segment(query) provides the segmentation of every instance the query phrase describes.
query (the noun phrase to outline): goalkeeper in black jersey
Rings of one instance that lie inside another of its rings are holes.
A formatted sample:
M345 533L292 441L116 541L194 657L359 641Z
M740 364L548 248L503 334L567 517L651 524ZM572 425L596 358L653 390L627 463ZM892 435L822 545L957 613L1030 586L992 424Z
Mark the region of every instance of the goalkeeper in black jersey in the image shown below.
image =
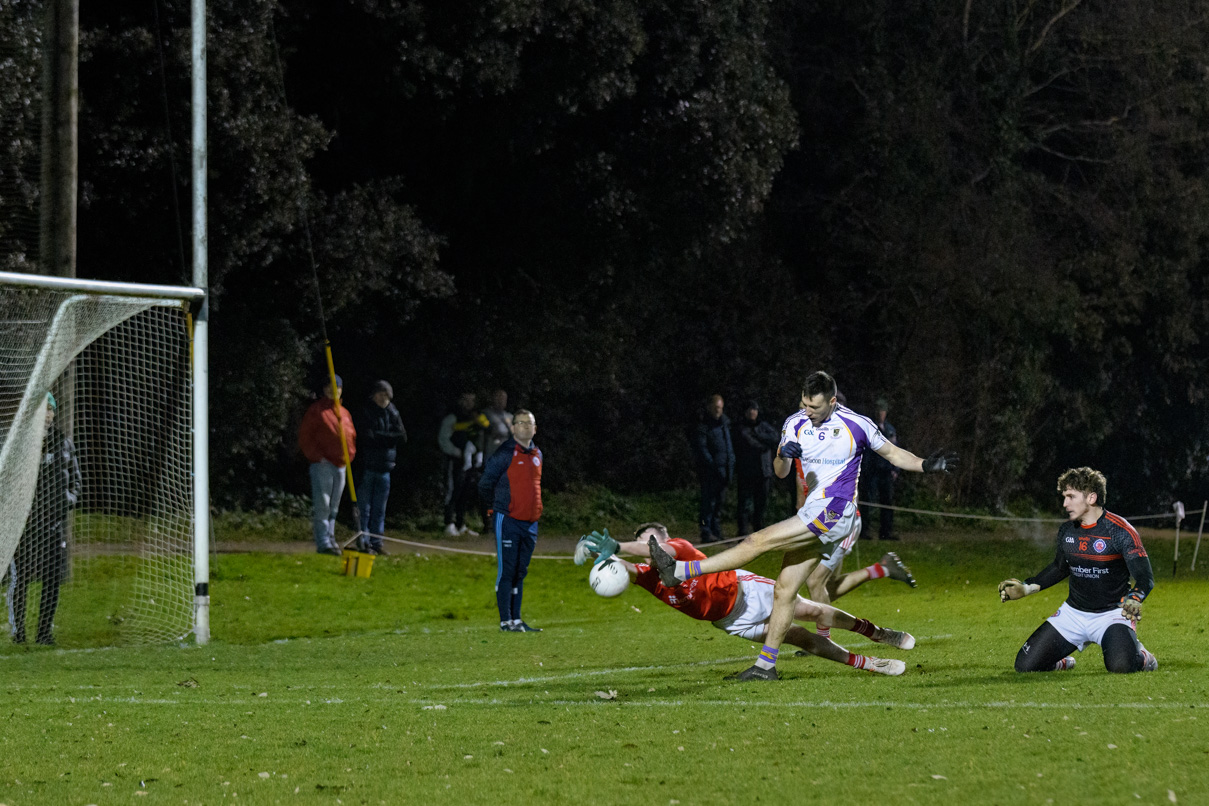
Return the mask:
M1125 673L1157 670L1157 659L1139 643L1136 632L1144 601L1155 585L1150 563L1137 531L1123 518L1105 510L1106 478L1101 472L1086 467L1067 470L1057 480L1069 520L1059 528L1055 560L1040 573L1023 581L1012 578L999 583L1000 601L1017 600L1069 578L1069 596L1059 609L1029 637L1017 654L1015 667L1018 672L1072 669L1076 661L1070 654L1092 642L1102 648L1105 667L1110 672Z

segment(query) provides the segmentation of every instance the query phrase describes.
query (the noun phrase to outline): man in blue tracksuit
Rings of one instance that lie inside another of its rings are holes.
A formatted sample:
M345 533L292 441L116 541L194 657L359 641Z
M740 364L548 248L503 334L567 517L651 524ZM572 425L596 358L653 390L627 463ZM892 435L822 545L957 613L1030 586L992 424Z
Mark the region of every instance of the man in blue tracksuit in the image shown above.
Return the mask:
M512 437L503 443L487 461L477 489L483 506L492 508L491 519L497 543L497 566L496 595L500 618L500 630L507 632L538 632L542 630L527 625L521 618L523 583L536 543L542 506L541 494L542 452L532 441L536 431L535 417L529 410L519 409L513 414Z

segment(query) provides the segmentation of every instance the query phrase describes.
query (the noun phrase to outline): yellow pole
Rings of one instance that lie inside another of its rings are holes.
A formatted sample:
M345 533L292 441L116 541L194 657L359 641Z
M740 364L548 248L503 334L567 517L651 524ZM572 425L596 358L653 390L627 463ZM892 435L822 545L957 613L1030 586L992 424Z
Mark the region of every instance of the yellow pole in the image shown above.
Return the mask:
M353 508L354 523L359 537L361 530L360 519L347 441L343 427L343 417L339 390L336 383L336 376L330 342L325 342L325 352L329 375L329 379L334 411L336 415L344 465L346 469L346 480Z

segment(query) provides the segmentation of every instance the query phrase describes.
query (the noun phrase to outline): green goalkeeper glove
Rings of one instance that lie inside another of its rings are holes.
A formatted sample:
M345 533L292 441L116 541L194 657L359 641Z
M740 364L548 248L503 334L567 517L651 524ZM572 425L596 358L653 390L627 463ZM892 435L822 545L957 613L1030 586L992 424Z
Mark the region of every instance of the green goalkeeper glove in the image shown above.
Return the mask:
M609 535L608 529L604 529L603 533L594 531L586 538L589 549L598 555L594 564L598 565L606 561L615 554L619 547L619 543Z

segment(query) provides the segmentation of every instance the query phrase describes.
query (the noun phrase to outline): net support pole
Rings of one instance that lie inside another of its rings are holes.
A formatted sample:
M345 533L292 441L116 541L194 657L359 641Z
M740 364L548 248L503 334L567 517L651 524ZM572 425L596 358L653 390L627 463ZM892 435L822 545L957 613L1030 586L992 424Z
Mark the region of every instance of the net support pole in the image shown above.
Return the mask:
M208 281L206 90L206 0L191 0L192 171L192 211L193 279L195 287L207 291L194 318L193 333L193 412L194 580L195 584L194 633L197 645L206 645L210 638L209 554L210 504L208 448Z
M1201 512L1201 517L1197 540L1191 565L1191 570L1195 571L1196 563L1204 527L1206 512L1209 508L1209 500L1206 500L1203 504Z

